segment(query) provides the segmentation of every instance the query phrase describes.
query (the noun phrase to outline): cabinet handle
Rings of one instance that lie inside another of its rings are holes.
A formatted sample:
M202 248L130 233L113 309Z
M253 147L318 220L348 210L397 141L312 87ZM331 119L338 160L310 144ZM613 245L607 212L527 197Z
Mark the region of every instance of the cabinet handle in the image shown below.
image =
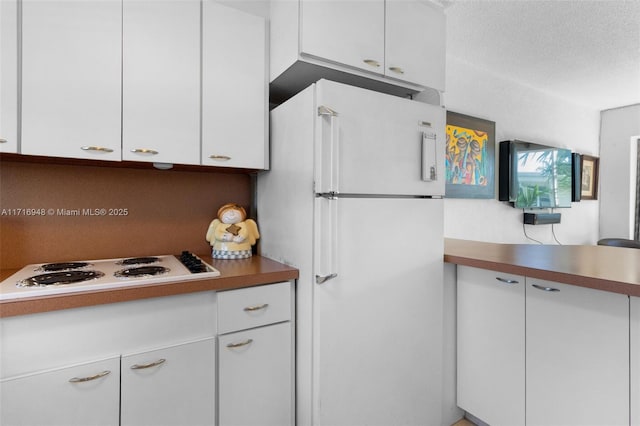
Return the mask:
M389 67L389 70L396 73L400 74L404 74L404 72L402 68L398 67Z
M92 376L82 377L76 377L69 379L70 384L71 383L78 383L90 381L98 379L106 376L110 374L112 372L108 370L106 370Z
M253 341L253 339L247 339L247 340L237 343L230 343L225 346L228 346L226 347L231 349L245 346L251 344Z
M231 158L230 156L222 155L210 155L209 158L214 160L225 161L231 160Z
M539 290L549 292L559 292L560 290L556 288L543 286L535 284L532 284L533 287Z
M497 280L504 283L509 284L515 284L519 283L519 281L511 279L508 279L500 277L496 277L496 281Z
M378 61L371 59L364 59L363 62L373 67L380 67L380 63Z
M245 307L244 310L245 311L249 312L261 310L266 308L270 305L267 303L263 303L265 304L251 306Z
M7 143L8 141L6 139L0 138L0 143Z
M139 148L135 148L137 149L131 149L132 154L133 153L144 154L155 155L159 153L158 151L151 149Z
M163 359L159 359L155 361L147 364L135 364L130 367L131 370L144 369L154 367L162 364L167 360Z
M87 151L93 151L100 152L109 153L113 152L113 149L108 148L99 146L82 146L81 149Z

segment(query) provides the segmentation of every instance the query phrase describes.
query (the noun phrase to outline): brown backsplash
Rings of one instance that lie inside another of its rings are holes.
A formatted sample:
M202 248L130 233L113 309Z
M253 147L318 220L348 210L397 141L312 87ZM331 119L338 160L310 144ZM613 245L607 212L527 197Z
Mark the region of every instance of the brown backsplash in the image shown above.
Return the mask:
M234 202L244 206L249 211L252 195L251 175L234 173L166 170L117 168L93 166L1 161L0 166L0 269L20 268L31 263L171 254L186 250L196 253L207 253L211 250L204 238L209 224L222 204Z

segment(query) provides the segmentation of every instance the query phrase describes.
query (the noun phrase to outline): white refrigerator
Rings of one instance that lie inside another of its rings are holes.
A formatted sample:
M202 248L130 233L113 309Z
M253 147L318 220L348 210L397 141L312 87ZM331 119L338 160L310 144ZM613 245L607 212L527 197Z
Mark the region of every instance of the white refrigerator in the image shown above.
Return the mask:
M442 332L444 148L445 112L443 108L322 79L271 111L271 169L257 176L257 214L261 235L260 254L299 268L301 274L296 287L296 417L298 425L354 426L359 425L440 425L442 414Z

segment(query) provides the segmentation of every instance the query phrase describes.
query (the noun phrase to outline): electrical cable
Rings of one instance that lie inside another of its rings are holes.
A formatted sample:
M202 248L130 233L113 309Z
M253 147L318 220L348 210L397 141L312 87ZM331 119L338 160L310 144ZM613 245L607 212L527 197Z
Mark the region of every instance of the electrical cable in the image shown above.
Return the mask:
M538 243L539 244L543 244L542 242L533 238L528 236L526 232L526 230L524 220L523 221L523 232L525 237L530 240ZM524 216L525 209L523 209L523 214Z
M554 239L558 245L562 245L562 244L556 237L554 228L554 224L552 222L551 226L552 234ZM551 210L551 213L555 212L554 211L553 207Z

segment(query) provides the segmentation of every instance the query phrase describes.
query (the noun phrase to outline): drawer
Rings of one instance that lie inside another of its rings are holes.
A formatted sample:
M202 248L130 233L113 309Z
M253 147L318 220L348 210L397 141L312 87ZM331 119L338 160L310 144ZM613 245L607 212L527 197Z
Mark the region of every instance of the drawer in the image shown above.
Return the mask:
M288 281L280 283L219 292L218 297L218 334L222 334L289 320L291 319L292 302L291 285Z

